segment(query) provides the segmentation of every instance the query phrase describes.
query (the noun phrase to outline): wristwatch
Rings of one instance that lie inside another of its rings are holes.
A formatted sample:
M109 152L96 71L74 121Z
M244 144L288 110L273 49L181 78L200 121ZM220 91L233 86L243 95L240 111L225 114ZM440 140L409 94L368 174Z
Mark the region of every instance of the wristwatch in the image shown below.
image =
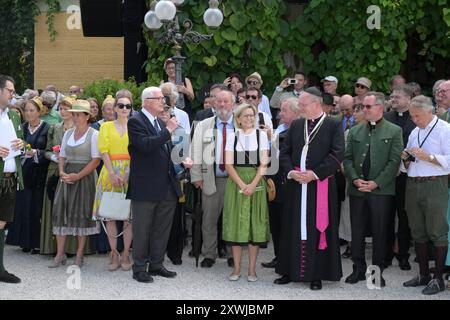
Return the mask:
M429 161L432 162L436 159L434 155L429 155Z

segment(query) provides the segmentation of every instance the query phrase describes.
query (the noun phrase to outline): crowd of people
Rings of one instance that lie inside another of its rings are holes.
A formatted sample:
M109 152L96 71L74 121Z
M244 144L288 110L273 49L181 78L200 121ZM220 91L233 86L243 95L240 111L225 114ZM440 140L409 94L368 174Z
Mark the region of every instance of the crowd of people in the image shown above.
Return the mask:
M26 90L22 96L16 96L13 77L0 75L0 134L10 140L0 139L0 282L19 283L21 278L5 270L3 259L4 244L19 246L26 252L55 255L48 267L58 268L74 255L74 264L82 267L84 254L109 251L110 257L108 270L132 270L133 280L152 283L153 276L176 277L163 263L166 254L173 264L181 264L187 230L184 221L186 198L199 191L202 210L201 239L202 268L212 268L218 258L226 258L232 270L228 277L231 282L240 280L244 247L248 253L247 282L257 282L258 252L273 240L274 260L260 263L260 267L273 268L278 276L273 283L309 282L311 290L321 290L323 281L339 281L343 277L341 259L352 258L354 271L344 279L346 283L353 284L366 279L368 269L365 254L366 241L372 242L372 267L377 267L379 287L387 286L382 275L396 257L400 270L411 271L410 252L414 249L420 273L402 285L406 287L424 287L422 294L430 295L445 291L444 276L448 270L448 228L450 156L450 80L440 80L433 86L433 98L422 95L418 83L407 83L401 75L392 76L389 94L371 91L372 83L368 77L356 78L353 94L337 95L339 80L331 75L324 77L320 86L308 86L308 77L302 71L282 80L269 98L262 91L263 79L257 71L243 79L235 72L220 83L204 86L199 99L205 107L194 115L191 104L195 97L191 81L185 77L179 85L175 79L175 62L169 58L164 65L167 76L158 86L147 87L141 94L142 106L133 106L133 96L126 88L107 96L101 104L93 97L83 97L82 87L71 86L66 96L50 85L44 91ZM105 219L99 212L104 192L124 193L131 202L129 219L123 221ZM276 196L268 201L269 179L275 183ZM429 267L429 260L435 260L434 268ZM340 248L347 245L342 254Z

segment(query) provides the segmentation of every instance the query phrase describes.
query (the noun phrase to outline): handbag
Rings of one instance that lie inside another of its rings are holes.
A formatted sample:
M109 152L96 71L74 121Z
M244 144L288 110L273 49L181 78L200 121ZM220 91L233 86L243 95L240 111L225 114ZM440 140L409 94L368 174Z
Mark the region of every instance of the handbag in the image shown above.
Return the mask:
M121 192L103 192L101 199L100 205L97 213L98 217L110 220L123 221L129 220L131 204L131 200L126 199L126 195L123 188Z
M264 178L267 184L267 196L269 201L273 201L276 197L276 187L274 182L273 179L269 178L268 179L265 175L263 178Z

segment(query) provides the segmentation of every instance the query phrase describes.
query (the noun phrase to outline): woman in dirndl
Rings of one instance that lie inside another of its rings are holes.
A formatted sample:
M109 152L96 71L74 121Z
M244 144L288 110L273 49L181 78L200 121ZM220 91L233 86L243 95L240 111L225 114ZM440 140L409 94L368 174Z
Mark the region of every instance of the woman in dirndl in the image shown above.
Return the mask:
M128 151L128 139L127 122L132 109L132 102L130 98L126 97L119 97L115 103L114 111L117 115L117 119L113 121L104 122L100 128L98 144L99 148L104 164L101 170L97 185L94 205L93 210L93 215L98 218L106 221L106 228L109 244L111 248L110 257L109 271L114 271L121 267L123 271L128 271L132 268L132 264L130 260L130 249L132 241L132 226L130 221L124 221L123 228L124 252L120 255L117 249L118 230L116 221L108 221L98 216L98 212L100 205L102 196L104 191L127 192L129 174L130 158Z
M92 209L94 201L97 176L96 169L100 161L100 154L98 148L98 132L89 126L89 121L91 114L89 101L83 100L76 100L69 112L73 113L74 128L67 130L62 141L58 163L60 180L55 193L53 212L53 231L57 239L57 253L50 267L54 268L66 263L66 256L64 252L66 236L70 235L78 237L78 247L75 260L75 264L81 267L83 263L83 254L87 236L99 233L96 223L92 218Z
M245 103L238 106L234 114L235 133L230 134L227 139L225 151L225 167L229 175L225 191L223 215L223 239L232 245L232 250L234 262L234 270L228 277L230 281L237 281L240 277L242 246L248 246L249 258L248 274L247 281L252 282L257 281L256 268L256 263L259 247L266 245L269 239L269 224L267 195L266 190L267 186L263 178L267 164L269 147L268 138L265 132L255 128L257 112L254 106Z

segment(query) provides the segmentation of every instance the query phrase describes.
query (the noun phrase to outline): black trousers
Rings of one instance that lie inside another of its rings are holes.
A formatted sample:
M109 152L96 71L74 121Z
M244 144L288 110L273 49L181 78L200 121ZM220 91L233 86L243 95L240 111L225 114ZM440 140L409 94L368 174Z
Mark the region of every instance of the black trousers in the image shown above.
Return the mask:
M392 207L391 224L389 222L387 251L386 256L386 260L392 260L394 256L393 247L396 238L395 229L395 217L398 216L398 232L397 230L398 247L399 251L397 255L399 259L405 258L409 258L409 251L411 240L411 233L408 220L407 213L405 209L405 197L407 174L401 173L396 179L396 193L394 203Z
M147 271L147 267L150 269L159 269L163 264L165 254L178 198L173 190L170 187L168 193L166 200L155 202L145 202L132 200L131 204L133 216L132 222L133 232L133 251L132 251L134 263L133 268L133 273L143 272Z
M172 260L181 260L186 236L185 227L185 221L183 204L178 201L176 208L173 220L169 238L167 246L167 256Z
M283 203L280 203L272 201L273 202L269 202L269 219L270 231L272 236L274 251L275 258L278 258L279 252L279 245L281 229L281 225L283 210Z
M368 193L361 197L357 196L350 196L350 211L352 238L352 258L355 270L365 272L367 268L365 257L365 238L368 233L366 229L369 222L371 227L373 253L372 251L372 265L377 265L383 271L383 263L386 253L388 232L389 224L392 223L392 214L393 196L383 195L376 195Z

